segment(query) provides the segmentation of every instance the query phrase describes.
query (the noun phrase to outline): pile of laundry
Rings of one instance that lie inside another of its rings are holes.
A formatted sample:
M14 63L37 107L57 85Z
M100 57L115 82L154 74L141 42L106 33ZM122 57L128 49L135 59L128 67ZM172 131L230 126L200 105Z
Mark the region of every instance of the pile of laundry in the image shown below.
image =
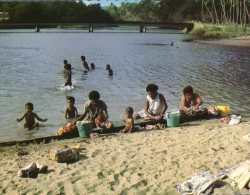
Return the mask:
M54 150L50 150L49 153L49 158L59 163L72 163L78 161L80 158L80 151L84 149L84 147L83 149L79 143L78 145L72 146L68 146L66 145L58 147ZM39 173L48 173L48 166L46 165L42 165L37 162L33 162L28 165L20 169L17 173L18 176L22 178L37 178Z
M240 123L241 121L241 116L234 115L230 115L226 117L224 117L219 119L220 122L225 123L231 125L235 125Z
M227 183L223 180L228 179L228 183L232 186L235 187L237 186L240 190L244 188L245 187L249 189L250 187L250 159L239 164L238 166L227 169L220 172L215 176L214 176L209 172L207 171L193 176L189 179L180 184L177 184L175 187L177 191L183 194L192 194L196 195L201 194L210 194L212 193L214 188L220 186L225 183Z

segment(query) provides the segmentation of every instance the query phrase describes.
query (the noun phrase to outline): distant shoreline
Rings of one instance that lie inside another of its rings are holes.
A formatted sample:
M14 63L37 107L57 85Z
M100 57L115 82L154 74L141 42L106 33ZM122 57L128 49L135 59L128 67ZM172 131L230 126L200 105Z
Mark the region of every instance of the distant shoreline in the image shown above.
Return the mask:
M234 46L239 46L250 47L250 35L246 35L248 36L243 36L232 38L226 38L210 39L194 39L194 42L202 44L212 44L217 45Z

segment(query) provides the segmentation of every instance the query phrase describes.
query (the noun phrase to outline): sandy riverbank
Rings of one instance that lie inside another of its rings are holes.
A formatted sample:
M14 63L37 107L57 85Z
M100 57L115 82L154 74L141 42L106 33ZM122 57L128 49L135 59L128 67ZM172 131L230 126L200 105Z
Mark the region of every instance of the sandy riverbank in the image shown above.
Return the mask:
M250 36L241 36L241 37L222 39L205 40L195 40L194 42L205 44L211 44L231 46L239 46L250 47Z
M219 123L218 119L186 123L176 128L170 128L162 130L146 131L129 134L121 134L119 133L92 139L87 139L79 138L57 141L46 144L32 144L24 146L16 146L0 147L0 194L114 194L178 194L173 187L175 184L183 182L187 179L196 174L205 171L209 171L213 174L217 174L221 170L232 167L243 161L249 159L250 153L250 144L241 137L250 132L250 119L243 119L242 123L232 126L223 123ZM56 148L65 144L69 146L79 144L86 149L82 151L81 159L74 163L67 165L58 163L49 159L48 151ZM39 174L37 179L21 178L17 177L17 171L23 167L35 161L48 166L49 172L45 174ZM239 190L235 187L228 185L215 189L214 194L249 194L250 191L246 189ZM18 155L20 151L29 153L26 155Z

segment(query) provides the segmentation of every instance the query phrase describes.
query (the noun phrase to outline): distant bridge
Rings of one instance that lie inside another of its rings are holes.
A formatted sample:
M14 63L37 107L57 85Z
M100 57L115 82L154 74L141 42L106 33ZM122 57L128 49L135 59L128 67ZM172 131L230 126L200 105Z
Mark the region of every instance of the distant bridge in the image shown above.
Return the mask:
M147 31L147 27L150 26L154 26L162 28L172 29L176 29L181 30L186 28L188 33L189 32L193 29L194 25L193 23L180 23L160 22L152 22L132 21L115 21L113 22L87 22L79 23L81 22L75 23L59 23L61 22L45 23L5 23L7 22L0 23L0 29L4 29L23 28L35 28L37 32L39 32L41 28L47 28L56 27L60 25L63 26L85 26L87 27L89 32L94 32L95 27L115 26L138 26L139 32L143 33Z

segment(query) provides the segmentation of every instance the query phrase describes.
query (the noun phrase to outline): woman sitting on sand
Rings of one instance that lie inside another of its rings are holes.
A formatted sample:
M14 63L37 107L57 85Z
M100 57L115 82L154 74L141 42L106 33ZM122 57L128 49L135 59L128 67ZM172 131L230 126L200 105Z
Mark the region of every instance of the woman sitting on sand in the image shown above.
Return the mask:
M146 98L146 100L144 106L144 110L140 111L135 117L135 119L144 118L146 122L147 121L161 122L168 107L164 96L156 91L158 91L158 86L154 84L149 84L146 88L148 95ZM165 124L165 121L164 122Z
M77 121L81 121L82 120L87 116L87 120L89 121L93 121L95 127L107 128L108 129L112 127L114 127L113 126L112 122L108 121L107 120L109 116L108 113L107 109L107 105L103 101L99 99L100 97L100 96L99 92L95 91L91 91L89 94L89 100L85 102L84 106L84 110L82 115L80 115L77 119ZM76 121L75 122L76 124Z
M187 113L194 111L196 111L200 109L198 108L202 105L203 101L199 95L193 92L193 90L192 86L186 86L183 90L183 94L181 98L180 104L180 108L182 112Z

